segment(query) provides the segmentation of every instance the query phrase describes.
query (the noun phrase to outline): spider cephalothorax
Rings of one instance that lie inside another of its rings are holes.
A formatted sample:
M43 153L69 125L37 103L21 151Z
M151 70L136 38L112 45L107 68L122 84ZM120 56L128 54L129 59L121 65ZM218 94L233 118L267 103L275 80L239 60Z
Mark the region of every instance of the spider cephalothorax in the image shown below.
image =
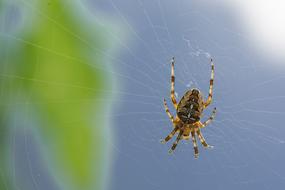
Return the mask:
M178 132L178 135L170 150L170 154L174 151L178 143L182 139L186 140L190 139L190 133L191 135L194 147L194 154L196 159L198 156L198 149L196 139L196 135L197 135L203 146L207 148L211 148L213 146L208 145L205 140L200 130L202 128L208 125L212 121L214 117L216 112L216 108L215 107L210 118L206 121L202 123L200 120L203 110L211 104L212 100L213 87L214 75L214 64L211 58L211 75L209 93L208 97L206 101L203 100L203 96L201 92L197 89L191 89L186 92L181 99L177 105L177 102L175 96L174 83L175 85L174 66L174 58L172 59L171 76L171 98L173 105L176 110L177 115L175 117L170 113L165 99L164 100L164 104L165 110L173 124L174 129L172 131L166 138L162 140L162 143L166 143L168 141Z

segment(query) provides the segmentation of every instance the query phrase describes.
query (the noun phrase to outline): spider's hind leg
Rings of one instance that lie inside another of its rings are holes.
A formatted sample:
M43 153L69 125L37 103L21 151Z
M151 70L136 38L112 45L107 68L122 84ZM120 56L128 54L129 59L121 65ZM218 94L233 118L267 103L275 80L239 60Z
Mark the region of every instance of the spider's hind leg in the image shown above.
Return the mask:
M165 97L163 100L165 111L167 114L172 123L174 122L174 118L172 114L170 112L166 102Z
M183 133L183 129L181 129L177 137L170 150L169 151L170 154L172 154L177 146L178 143L181 139Z
M197 158L198 158L198 154L199 154L197 143L195 133L194 131L191 131L191 133L194 149L194 157Z
M167 137L166 136L164 140L163 138L160 142L163 144L164 144L170 140L175 134L178 130L180 128L176 126Z
M205 148L213 148L213 146L207 144L204 137L203 136L199 128L196 132L201 143Z
M213 120L216 114L216 108L214 108L214 110L212 112L211 116L204 122L203 123L199 122L200 127L203 128L210 124Z

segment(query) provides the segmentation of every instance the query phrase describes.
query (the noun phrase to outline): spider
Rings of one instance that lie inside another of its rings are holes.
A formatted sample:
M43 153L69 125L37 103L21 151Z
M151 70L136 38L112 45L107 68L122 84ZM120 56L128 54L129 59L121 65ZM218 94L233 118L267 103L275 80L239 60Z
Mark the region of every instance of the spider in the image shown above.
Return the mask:
M165 99L163 100L164 104L165 110L168 116L173 124L174 129L170 133L168 136L161 140L163 144L170 140L177 132L178 135L169 152L171 154L175 149L178 143L181 139L188 140L190 139L190 133L192 138L194 149L194 157L198 159L198 153L199 153L197 145L196 136L197 135L202 145L206 148L213 148L213 146L208 145L205 140L202 134L200 129L206 127L213 120L216 113L216 107L212 112L211 116L204 122L201 122L200 119L202 115L203 110L209 106L212 101L213 92L214 70L214 66L212 58L211 61L211 77L210 82L209 93L208 97L206 101L203 100L203 95L199 89L194 88L187 91L186 92L181 99L178 104L176 100L174 86L175 86L174 65L175 61L173 56L171 63L171 99L174 107L176 111L176 118L170 112Z

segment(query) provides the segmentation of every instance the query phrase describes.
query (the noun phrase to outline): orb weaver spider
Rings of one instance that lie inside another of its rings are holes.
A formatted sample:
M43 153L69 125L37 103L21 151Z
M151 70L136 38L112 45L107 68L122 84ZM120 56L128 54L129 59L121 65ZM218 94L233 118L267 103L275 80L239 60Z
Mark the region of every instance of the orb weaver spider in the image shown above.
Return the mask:
M194 157L197 158L199 153L196 139L196 135L197 135L202 145L206 148L213 148L213 146L208 145L205 140L200 129L206 127L214 119L216 112L216 107L212 112L211 116L204 122L201 122L200 119L202 115L203 110L211 104L213 95L214 68L213 60L211 58L211 77L210 82L209 93L208 97L206 101L203 100L203 95L199 89L194 88L187 91L186 92L181 99L178 104L176 100L174 86L175 86L174 65L175 61L173 56L171 63L171 100L176 111L176 118L170 112L165 99L163 100L164 104L165 110L168 116L173 124L174 129L172 130L168 136L161 140L163 144L170 140L176 133L178 133L177 137L170 150L169 149L169 153L173 153L178 143L181 139L188 140L190 139L190 133L192 138L194 149Z

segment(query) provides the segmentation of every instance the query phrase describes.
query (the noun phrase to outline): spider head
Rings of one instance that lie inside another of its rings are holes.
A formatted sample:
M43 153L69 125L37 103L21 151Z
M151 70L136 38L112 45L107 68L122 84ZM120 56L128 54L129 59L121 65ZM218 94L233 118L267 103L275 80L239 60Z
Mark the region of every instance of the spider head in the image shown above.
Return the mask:
M192 88L192 93L193 95L197 95L201 92L199 90L194 88L193 90Z

